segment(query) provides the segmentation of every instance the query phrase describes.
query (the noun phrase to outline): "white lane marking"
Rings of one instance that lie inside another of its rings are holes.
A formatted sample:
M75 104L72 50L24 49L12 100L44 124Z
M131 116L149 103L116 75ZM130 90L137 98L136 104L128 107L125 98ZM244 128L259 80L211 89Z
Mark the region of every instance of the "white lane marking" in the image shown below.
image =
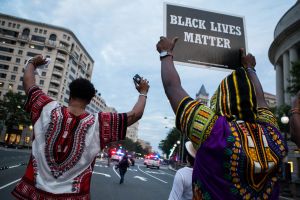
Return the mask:
M137 171L139 170L128 168L129 171Z
M9 169L21 166L21 164L17 164L19 165L10 166L8 167Z
M138 176L134 176L134 178L137 178L141 180L142 181L146 181L148 180L144 177Z
M100 167L102 167L102 165L95 164L95 166Z
M159 171L160 172L150 171L146 171L144 172L155 174L161 174L161 175L166 173Z
M107 177L111 177L111 175L103 173L95 172L93 172L93 174L97 174L106 176Z
M115 164L113 167L113 170L120 179L120 175L116 172L115 168Z
M163 171L164 174L169 175L174 177L175 175L164 172Z
M164 183L168 183L167 182L160 179L154 176L153 176L150 174L141 170L138 164L138 169L142 172L148 175L148 176L152 176L151 177L156 179Z
M0 187L0 190L5 188L11 185L12 184L13 184L21 180L21 179L22 178L18 179L9 183L5 185Z

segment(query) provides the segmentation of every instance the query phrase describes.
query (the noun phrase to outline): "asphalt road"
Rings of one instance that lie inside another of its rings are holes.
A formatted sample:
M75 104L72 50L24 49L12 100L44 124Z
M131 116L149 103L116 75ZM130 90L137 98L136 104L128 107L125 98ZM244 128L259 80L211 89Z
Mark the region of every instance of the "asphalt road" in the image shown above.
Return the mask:
M109 200L162 200L167 199L172 186L175 173L174 171L168 169L167 166L163 166L159 169L148 169L143 164L143 160L136 160L135 166L131 166L128 170L125 176L125 180L123 184L119 185L119 176L118 171L114 169L115 162L108 167L106 161L104 160L97 159L94 169L91 186L91 199L94 200L102 199ZM10 193L13 189L17 182L23 175L30 155L29 151L21 150L0 149L0 199L11 200L9 199L14 199ZM2 168L5 166L10 168Z

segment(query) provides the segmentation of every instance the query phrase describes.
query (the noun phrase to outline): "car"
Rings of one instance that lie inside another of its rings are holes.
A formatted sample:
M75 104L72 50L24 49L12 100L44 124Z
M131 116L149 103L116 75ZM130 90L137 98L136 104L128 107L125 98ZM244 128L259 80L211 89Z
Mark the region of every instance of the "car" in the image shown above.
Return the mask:
M150 157L146 164L146 166L147 168L152 167L156 167L158 170L160 167L160 159L159 158L154 156L155 157Z
M147 164L150 158L150 156L146 156L144 159L144 165L148 165Z

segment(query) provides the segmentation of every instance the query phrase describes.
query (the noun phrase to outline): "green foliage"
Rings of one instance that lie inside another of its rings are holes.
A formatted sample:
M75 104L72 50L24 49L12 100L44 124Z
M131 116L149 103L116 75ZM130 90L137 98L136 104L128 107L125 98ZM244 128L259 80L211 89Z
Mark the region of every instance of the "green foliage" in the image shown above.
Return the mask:
M0 100L0 120L4 121L7 128L8 132L15 127L18 127L18 125L23 124L21 125L29 126L31 123L29 114L27 113L23 110L23 106L26 100L26 96L21 94L22 93L13 93L12 91L8 91L4 96L3 100Z
M290 71L290 74L291 76L289 81L290 85L288 88L288 92L293 95L296 95L299 90L300 92L300 61L298 61L293 63L292 62L292 67Z
M160 141L159 145L159 149L163 151L162 152L168 155L169 155L170 151L172 148L175 143L176 145L177 140L181 140L180 139L181 132L176 128L171 129L168 133L168 134L165 139Z
M139 153L143 155L145 155L151 152L148 152L148 149L143 149L143 148L139 142L135 142L132 140L128 138L125 138L127 139L118 142L114 142L109 145L109 147L117 147L119 144L122 145L122 149L123 148L130 152L134 152Z

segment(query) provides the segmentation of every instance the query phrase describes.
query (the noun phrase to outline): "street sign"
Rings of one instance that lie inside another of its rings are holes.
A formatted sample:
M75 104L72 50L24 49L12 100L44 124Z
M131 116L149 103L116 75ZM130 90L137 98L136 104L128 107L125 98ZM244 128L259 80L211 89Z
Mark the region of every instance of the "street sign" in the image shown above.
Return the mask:
M166 36L171 39L176 36L179 37L173 52L174 54L174 60L177 64L188 65L199 67L210 67L210 66L219 68L234 69L240 65L240 60L239 49L243 48L247 50L245 29L244 24L244 17L231 15L204 10L166 3L164 5L164 32Z

